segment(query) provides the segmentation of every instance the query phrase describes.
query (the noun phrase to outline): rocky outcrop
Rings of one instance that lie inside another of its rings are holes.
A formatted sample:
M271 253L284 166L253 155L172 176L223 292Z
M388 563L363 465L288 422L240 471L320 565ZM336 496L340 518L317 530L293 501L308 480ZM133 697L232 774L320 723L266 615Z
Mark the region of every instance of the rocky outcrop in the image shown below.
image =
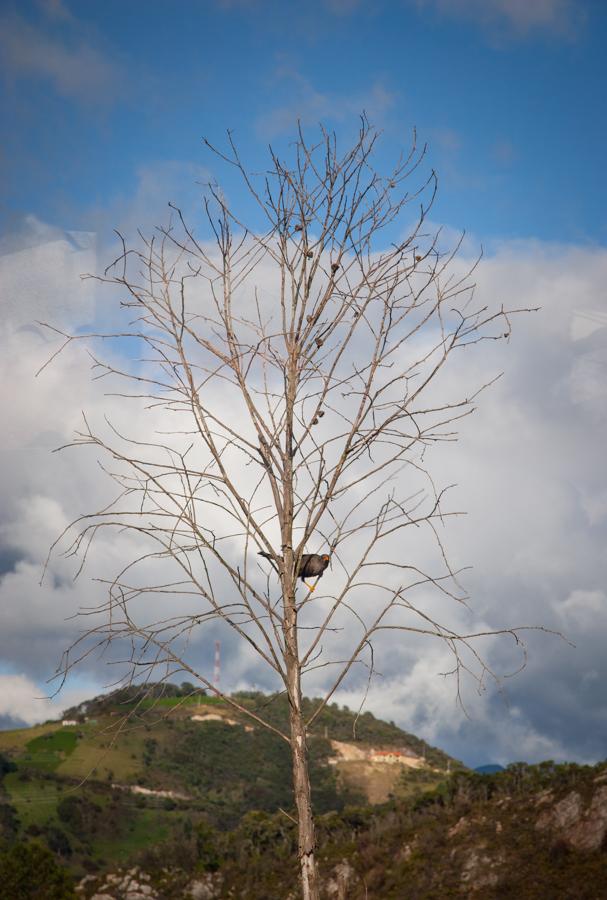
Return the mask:
M479 895L488 896L504 881L508 880L514 860L512 854L512 832L521 826L534 828L546 848L564 845L571 851L591 852L599 850L607 844L607 784L601 779L593 783L593 790L571 790L559 799L553 790L545 790L530 798L528 806L533 812L529 826L524 825L526 814L505 803L504 797L493 805L496 813L499 805L504 817L479 815L469 811L457 819L447 830L447 838L451 846L449 855L459 874L460 892L467 896Z
M550 828L563 832L578 822L583 809L581 796L577 791L572 791L561 800L553 806L550 806L541 813L536 823L536 829L541 830Z
M160 900L159 895L150 884L150 876L136 867L124 873L110 873L97 880L94 876L86 876L75 889L80 896L85 896L93 900ZM90 893L93 882L97 882L94 893Z
M205 873L192 881L186 886L184 896L191 900L215 900L221 896L221 892L223 880L222 876L218 873Z
M469 823L468 819L463 815L457 822L457 823L450 828L447 833L448 838L453 838L460 834L464 831L469 827Z
M469 895L486 888L494 887L500 879L500 869L505 860L505 854L501 852L497 854L489 854L486 850L486 846L482 843L468 851L464 860L461 873L461 884L462 892Z
M577 791L572 791L558 803L543 810L536 823L535 828L541 831L549 829L554 833L555 837L574 849L584 851L593 851L602 848L607 832L607 785L601 785L595 791L589 803L584 804L581 796Z
M77 896L91 900L163 900L168 896L182 900L218 900L222 895L223 877L220 873L201 873L187 883L182 874L176 870L165 869L160 877L159 886L153 886L151 876L136 866L125 872L121 871L100 876L88 875L83 878L76 888Z
M331 900L347 900L352 883L356 876L355 871L348 861L344 859L341 863L334 867L331 876L327 881L325 885L325 896Z
M603 844L607 830L607 786L602 786L595 793L588 809L577 824L571 830L569 837L570 844L576 849L590 851L599 849Z

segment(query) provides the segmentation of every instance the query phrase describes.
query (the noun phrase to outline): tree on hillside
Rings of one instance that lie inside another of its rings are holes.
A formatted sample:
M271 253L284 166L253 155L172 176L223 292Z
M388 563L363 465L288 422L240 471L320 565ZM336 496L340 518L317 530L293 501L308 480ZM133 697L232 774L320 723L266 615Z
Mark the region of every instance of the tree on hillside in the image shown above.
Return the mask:
M433 445L455 440L457 423L471 412L482 384L473 395L453 397L444 373L451 358L481 341L507 339L513 310L476 304L470 274L426 227L437 184L434 174L421 175L425 149L415 146L384 176L373 167L378 134L363 117L357 140L341 153L334 135L323 131L312 145L300 131L285 160L271 149L267 173L250 174L230 136L225 151L207 145L216 159L239 177L255 222L250 226L214 183L205 186L203 223L193 224L174 206L170 223L131 248L122 237L118 256L99 279L119 290L123 324L109 335L77 335L91 347L95 337L116 338L119 352L132 354L128 365L94 357L94 375L123 383L112 418L99 427L87 420L72 444L93 447L117 489L104 507L76 520L59 540L85 563L90 542L104 529L116 529L122 543L132 538L133 556L122 570L107 577L107 598L94 613L93 625L62 661L64 674L95 647L128 647L129 678L145 679L160 666L173 677L177 672L224 696L191 662L187 644L194 629L225 626L269 669L290 704L289 730L284 732L228 695L224 699L290 744L303 898L319 897L306 741L321 711L347 679L362 671L369 683L375 672L374 640L382 633L402 639L403 632L439 638L451 649L456 680L465 672L482 681L489 671L474 643L478 635L437 621L424 602L430 588L458 606L466 602L443 548L441 532L452 511L446 504L447 488L436 486L428 467ZM307 552L331 557L318 588L298 579ZM306 719L302 710L302 685L323 675L325 698ZM115 423L126 407L133 424Z
M47 848L35 842L26 843L22 842L0 848L0 882L4 896L13 900L28 900L33 897L43 900L76 900L77 895L74 889L72 878L68 870L57 864L53 855Z

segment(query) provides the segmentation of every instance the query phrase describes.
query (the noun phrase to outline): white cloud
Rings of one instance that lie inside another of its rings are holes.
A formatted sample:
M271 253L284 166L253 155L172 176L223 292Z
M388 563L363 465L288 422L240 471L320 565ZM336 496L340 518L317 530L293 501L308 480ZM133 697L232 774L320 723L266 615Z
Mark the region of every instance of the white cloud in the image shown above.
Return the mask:
M203 186L212 180L209 171L200 165L184 160L164 160L148 163L137 168L134 190L127 196L117 195L105 200L103 207L89 211L89 219L96 223L99 233L114 235L114 228L126 237L127 242L136 240L138 228L150 235L157 226L166 226L170 218L169 202L181 209L188 222L195 221L201 215ZM105 254L109 258L112 250L106 249ZM115 240L113 250L117 246Z
M607 629L607 596L603 590L574 590L559 604L558 611L563 618L566 624L582 629Z
M569 37L573 37L585 19L585 11L584 4L576 3L571 0L495 0L414 0L421 9L427 8L435 10L438 14L451 18L460 18L482 27L500 27L520 36L541 32Z
M571 336L574 341L588 337L607 325L607 311L595 308L590 309L578 309L573 314L571 324Z
M587 517L588 523L591 526L598 525L604 522L607 518L607 489L598 491L586 492L582 492L582 505Z
M400 657L377 649L377 666L386 675L371 692L367 706L472 763L547 758L601 759L607 732L607 707L601 687L607 675L604 645L607 635L607 599L603 591L607 575L604 447L607 442L603 385L607 329L602 326L583 335L571 331L578 309L606 310L607 251L523 242L503 243L486 256L477 273L477 298L513 306L543 308L538 312L517 317L510 344L485 344L465 353L450 370L449 389L455 397L504 369L504 376L481 398L477 412L463 424L459 443L437 453L432 472L440 483L457 482L453 505L469 512L446 530L446 543L454 566L472 564L473 570L463 576L478 626L543 625L562 631L575 645L536 631L522 634L529 646L528 666L515 678L502 681L503 699L491 689L477 697L470 682L464 696L470 720L455 705L453 685L437 674L449 668L449 654L428 642L409 652L404 637ZM498 675L512 668L518 656L508 639L493 639L482 649ZM338 699L356 706L365 691L361 679ZM401 553L411 554L409 542Z
M284 66L276 71L276 80L288 83L292 87L288 103L271 109L259 117L256 124L258 133L267 139L292 130L294 120L299 120L305 126L311 125L316 126L320 121L333 122L342 122L360 114L364 110L374 125L380 125L386 114L394 105L396 96L378 80L365 91L343 95L328 91L319 90L311 82L292 67Z
M443 749L447 748L451 754L472 766L494 761L505 765L516 760L538 761L545 759L566 759L571 757L571 748L566 741L541 733L529 718L528 712L520 707L509 704L507 695L497 697L493 690L483 694L472 694L466 698L466 713L455 700L453 686L437 675L439 669L449 664L448 654L436 646L430 652L424 653L403 678L382 679L365 699L364 690L339 692L338 701L357 711L364 701L363 709L370 709L385 720L394 721L406 730Z
M96 271L95 235L89 232L64 231L48 227L33 216L28 216L17 242L7 242L0 250L0 305L2 309L3 325L14 328L34 326L36 321L52 321L57 326L70 322L84 323L89 320L93 309L92 282L81 281L81 273Z
M454 701L454 685L437 674L451 668L449 655L439 643L392 635L376 641L377 667L383 674L372 687L367 707L469 760L554 757L598 758L607 736L607 706L600 687L605 681L605 514L604 447L607 441L604 401L591 367L606 344L605 328L585 335L571 332L577 310L604 310L607 252L600 249L548 246L529 241L497 245L478 270L477 297L516 306L543 306L542 311L519 318L510 345L486 343L466 351L452 369L444 388L457 397L503 369L506 375L482 398L478 412L463 424L461 442L436 455L434 474L439 481L459 484L453 505L470 513L447 529L446 540L454 564L476 567L464 580L471 593L472 616L459 607L451 615L458 624L490 627L541 623L565 631L577 645L576 651L552 637L529 634L529 667L505 685L515 714L491 690L480 696L466 686L468 721ZM0 537L6 560L0 582L0 630L6 662L24 678L45 680L82 623L66 619L80 607L98 603L103 588L84 578L74 583L71 561L55 559L41 588L38 583L49 543L67 520L102 503L108 486L90 453L49 454L49 448L68 440L84 409L99 423L104 410L130 427L133 434L144 434L141 414L104 395L104 384L90 384L89 360L83 351L64 355L37 380L31 376L49 350L41 334L22 329L29 316L59 311L61 319L74 320L99 300L77 279L79 253L89 254L93 245L53 232L48 241L29 239L39 273L19 291L19 272L27 280L28 266L16 266L14 255L26 250L27 241L12 247L7 271L13 271L13 288L3 297L8 323L3 333L0 380L7 440L2 459L4 501L0 518ZM225 685L269 684L250 654L226 637L223 662ZM90 574L114 572L132 553L134 544L102 536ZM511 640L487 640L484 649L496 671L507 672L520 659ZM362 669L338 697L354 706L363 697L366 674ZM212 660L208 634L192 646L192 655L210 675ZM103 660L89 659L87 674L104 682ZM391 546L391 553L410 556L414 545L410 537ZM373 609L374 597L369 593L358 598L362 614ZM344 648L355 626L344 620L349 631L336 637L336 645ZM450 610L443 602L423 596L428 609ZM309 681L312 693L322 688L322 669ZM317 610L325 605L320 587L314 601ZM260 271L258 279L271 286L269 273Z
M90 684L63 692L59 697L52 699L48 698L48 693L26 675L20 674L10 675L0 674L0 717L5 716L13 720L24 722L28 725L33 725L51 719L56 719L60 717L63 710L77 704L90 696Z
M6 76L14 78L41 78L49 82L60 95L86 103L98 102L104 104L115 99L119 91L124 90L124 81L121 77L121 67L82 37L77 27L72 35L60 39L31 24L18 14L8 12L0 17L0 47L4 60L4 69ZM47 9L56 16L62 15L69 24L72 20L61 3L49 3Z

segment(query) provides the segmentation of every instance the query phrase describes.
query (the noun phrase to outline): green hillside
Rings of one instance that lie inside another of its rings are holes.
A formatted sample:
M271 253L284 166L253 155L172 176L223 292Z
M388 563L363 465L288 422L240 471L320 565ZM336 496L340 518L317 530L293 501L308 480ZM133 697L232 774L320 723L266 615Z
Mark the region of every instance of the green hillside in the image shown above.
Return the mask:
M190 715L197 705L214 706L245 725L251 721L233 708L195 688L187 682L180 686L169 684L147 685L144 692L137 687L126 688L98 697L65 711L64 718L69 719L95 718L99 716L133 714L137 717L150 714L155 713L160 716L170 710L178 717ZM445 753L395 725L378 719L369 711L358 714L333 702L322 709L312 728L313 734L334 740L359 742L386 747L405 747L425 758L429 765L441 769L460 764ZM238 703L284 731L288 731L288 702L284 694L265 695L259 692L242 692L233 694ZM321 700L304 698L302 707L309 718L321 704Z
M346 707L340 707L334 702L324 708L314 723L313 733L335 740L387 747L405 748L417 755L424 757L429 766L444 770L454 766L461 768L462 764L450 757L440 749L433 747L417 737L401 729L393 723L388 723L376 718L369 710L357 715ZM266 718L273 724L286 731L288 727L288 701L284 695L274 695L270 698L260 693L242 693L237 696L241 703ZM302 706L306 717L310 718L320 704L321 700L304 698Z
M0 770L3 774L0 797L0 843L36 841L49 848L57 860L78 878L154 856L154 847L170 845L184 867L192 866L203 834L231 834L252 816L272 816L280 810L292 811L291 764L289 747L284 741L213 698L194 692L191 686L158 685L142 690L128 689L104 695L66 711L63 720L74 724L50 722L34 728L0 732ZM400 797L419 793L441 781L445 767L457 763L413 736L366 713L359 716L334 704L323 711L309 738L314 807L318 814L339 814L348 806L366 804L370 781L389 778L382 790ZM334 755L331 740L358 747L393 747L425 755L427 765L401 773L399 767L366 766L365 778L351 778L346 765L328 763ZM279 728L287 728L288 712L285 697L248 693L238 695L238 702L264 716ZM319 701L306 700L310 713Z

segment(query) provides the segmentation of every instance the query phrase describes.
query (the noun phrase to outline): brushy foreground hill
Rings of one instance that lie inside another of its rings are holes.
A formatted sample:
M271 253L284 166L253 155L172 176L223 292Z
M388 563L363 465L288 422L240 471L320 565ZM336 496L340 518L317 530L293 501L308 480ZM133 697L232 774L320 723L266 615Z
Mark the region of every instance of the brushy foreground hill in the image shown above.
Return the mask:
M320 816L318 826L323 897L330 900L439 900L458 897L554 900L597 900L607 897L607 763L595 767L546 763L536 766L517 764L494 776L460 772L447 779L439 788L413 799L393 800L381 807L352 807ZM202 823L164 841L152 842L141 852L136 865L88 875L73 894L64 872L35 841L9 843L0 855L0 885L16 884L16 877L31 878L32 865L44 867L44 892L1 894L12 899L84 897L123 900L220 900L226 898L257 900L297 900L296 836L294 827L285 815L254 812L246 814L235 829L221 832Z
M413 800L395 800L381 808L352 808L319 817L320 862L324 900L435 900L460 897L482 900L600 900L607 897L607 766L585 767L547 763L536 766L516 764L497 776L458 773L433 792ZM285 816L250 813L232 832L203 831L190 839L190 864L166 868L168 861L177 861L186 851L186 845L157 847L142 857L140 867L101 878L92 878L81 886L81 896L116 897L139 900L142 886L151 900L166 898L269 900L297 900L296 831Z

